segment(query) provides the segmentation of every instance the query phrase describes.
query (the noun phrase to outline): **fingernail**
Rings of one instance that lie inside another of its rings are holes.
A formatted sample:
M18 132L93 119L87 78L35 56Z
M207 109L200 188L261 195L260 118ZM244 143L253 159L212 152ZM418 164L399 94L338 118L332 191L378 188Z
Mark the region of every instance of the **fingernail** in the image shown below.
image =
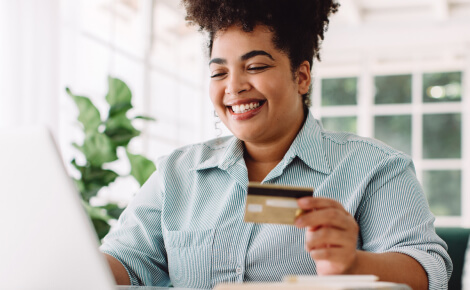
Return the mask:
M306 203L306 200L303 198L299 198L298 200L298 204L303 205L307 204Z
M295 222L295 226L300 227L304 226L303 225L303 221L302 218L301 219L300 217L296 219Z

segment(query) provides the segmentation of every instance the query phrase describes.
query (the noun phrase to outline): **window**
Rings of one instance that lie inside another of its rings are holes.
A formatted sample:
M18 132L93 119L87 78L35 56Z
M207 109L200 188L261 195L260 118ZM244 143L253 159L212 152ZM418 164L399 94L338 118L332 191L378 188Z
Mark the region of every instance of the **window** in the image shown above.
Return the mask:
M461 72L442 72L440 73L425 73L423 76L423 102L429 103L434 102L457 102L461 101L461 79L462 75Z
M465 204L470 192L465 192L463 184L464 179L470 179L469 172L464 170L464 154L470 154L470 149L463 148L463 132L468 131L470 118L468 110L464 110L463 71L420 71L411 71L398 74L375 74L371 72L355 75L335 77L327 76L316 81L313 99L314 106L312 110L316 118L320 118L326 130L353 132L368 137L373 137L382 141L412 157L417 171L417 175L426 193L431 210L437 217L437 223L441 225L458 226L470 218L465 215L465 211L470 211L470 205Z
M412 148L412 131L412 120L411 115L401 115L381 116L379 115L374 117L374 137L405 153L411 156Z
M324 79L322 81L322 106L348 105L356 105L357 103L356 95L357 87L357 78L352 77L350 78Z
M357 133L357 118L354 116L347 116L345 117L326 117L322 118L322 122L325 128L329 130L342 132L346 132Z
M407 103L411 103L412 96L411 79L411 75L387 75L383 76L374 76L375 88L375 104L386 104Z
M342 78L321 79L321 104L325 107L329 107L334 110L336 108L341 107L343 111L343 115L341 116L336 115L323 117L322 122L328 130L357 133L357 119L354 108L351 111L351 107L357 105L357 77L348 77Z

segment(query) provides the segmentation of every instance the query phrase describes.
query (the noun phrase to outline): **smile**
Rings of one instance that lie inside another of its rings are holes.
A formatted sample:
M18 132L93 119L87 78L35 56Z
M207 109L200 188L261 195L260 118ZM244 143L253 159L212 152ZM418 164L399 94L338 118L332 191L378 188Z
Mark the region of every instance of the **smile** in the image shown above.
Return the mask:
M253 102L246 104L236 105L229 107L233 113L237 114L241 114L254 110L263 105L265 101L261 101L259 102Z

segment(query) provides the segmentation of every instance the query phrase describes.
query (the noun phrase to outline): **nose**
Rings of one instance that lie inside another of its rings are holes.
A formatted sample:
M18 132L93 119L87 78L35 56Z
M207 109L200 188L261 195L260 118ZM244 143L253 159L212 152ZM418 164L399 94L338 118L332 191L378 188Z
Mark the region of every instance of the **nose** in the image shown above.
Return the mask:
M238 95L250 89L250 85L248 81L242 74L237 74L233 73L229 76L228 81L225 89L225 93L228 95Z

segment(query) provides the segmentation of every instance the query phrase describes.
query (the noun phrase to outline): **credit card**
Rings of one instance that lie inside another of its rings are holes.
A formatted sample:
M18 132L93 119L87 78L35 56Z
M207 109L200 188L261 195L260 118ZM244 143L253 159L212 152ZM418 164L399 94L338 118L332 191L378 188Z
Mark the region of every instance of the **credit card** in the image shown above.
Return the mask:
M274 184L265 184L250 182L248 185L248 191L245 210L245 222L258 223L283 224L294 224L295 218L303 212L297 207L297 199L306 196L313 196L314 188L304 187L289 186Z

